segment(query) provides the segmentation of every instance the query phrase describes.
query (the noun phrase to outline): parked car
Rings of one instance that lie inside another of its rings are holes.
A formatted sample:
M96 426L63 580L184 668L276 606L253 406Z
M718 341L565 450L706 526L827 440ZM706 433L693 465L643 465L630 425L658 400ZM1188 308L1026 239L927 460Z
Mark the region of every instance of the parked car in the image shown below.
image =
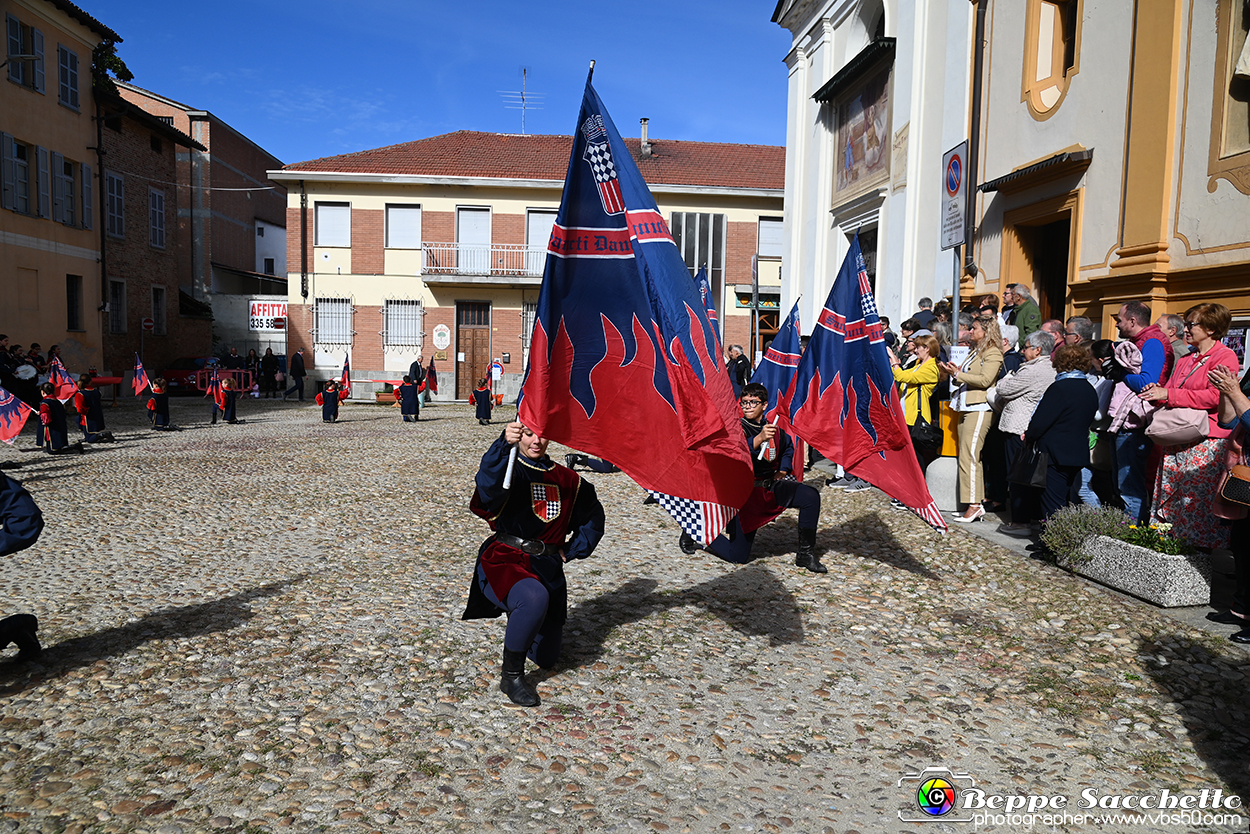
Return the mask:
M207 392L197 384L197 373L203 369L219 363L219 358L212 356L186 357L173 360L160 374L166 379L168 392L172 394L179 393L193 394L198 393L202 394Z

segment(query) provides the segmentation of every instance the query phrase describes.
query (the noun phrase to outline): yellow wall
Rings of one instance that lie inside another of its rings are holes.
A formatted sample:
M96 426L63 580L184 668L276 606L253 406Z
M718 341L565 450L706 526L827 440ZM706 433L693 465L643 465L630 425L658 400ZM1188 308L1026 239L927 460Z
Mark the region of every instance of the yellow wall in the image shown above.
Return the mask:
M0 333L8 334L11 343L27 346L38 341L45 352L51 344L60 344L67 366L76 371L101 361L101 315L96 311L101 302L99 255L100 226L98 166L94 149L96 142L90 68L92 51L100 37L47 3L29 0L0 0L0 17L9 14L43 33L45 86L43 95L8 81L8 67L0 69L0 130L27 144L63 154L69 160L92 167L92 229L73 228L52 220L0 209ZM72 48L78 56L79 112L59 104L58 43ZM67 331L66 275L82 276L82 330ZM81 188L76 199L76 216L81 218ZM32 173L37 162L31 159Z

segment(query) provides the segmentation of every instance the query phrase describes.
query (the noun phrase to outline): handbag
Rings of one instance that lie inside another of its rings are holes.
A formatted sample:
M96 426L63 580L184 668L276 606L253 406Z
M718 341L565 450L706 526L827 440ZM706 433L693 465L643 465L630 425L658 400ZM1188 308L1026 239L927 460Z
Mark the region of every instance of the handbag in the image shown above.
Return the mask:
M1207 439L1209 432L1208 412L1203 409L1183 407L1164 407L1153 412L1147 425L1145 432L1158 446L1187 446Z
M915 446L925 449L933 449L939 447L943 440L943 434L940 428L932 422L927 421L917 414L916 422L909 427L909 433Z
M1050 457L1048 453L1039 449L1035 443L1029 443L1020 453L1014 463L1007 479L1012 483L1027 486L1042 488L1046 486Z
M1227 470L1221 483L1218 491L1219 497L1228 502L1246 506L1250 506L1250 466L1238 464Z
M1187 446L1205 440L1209 433L1209 425L1208 412L1204 409L1164 406L1151 413L1144 433L1160 446ZM1205 364L1207 356L1204 356L1193 366L1177 388L1183 388L1191 376Z

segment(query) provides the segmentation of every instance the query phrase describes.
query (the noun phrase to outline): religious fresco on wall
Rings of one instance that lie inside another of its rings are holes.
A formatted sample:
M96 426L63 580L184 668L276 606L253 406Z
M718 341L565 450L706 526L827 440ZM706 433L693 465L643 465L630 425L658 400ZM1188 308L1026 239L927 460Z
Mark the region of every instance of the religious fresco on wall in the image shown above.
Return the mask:
M891 141L889 103L890 64L867 77L862 85L839 103L834 194L835 205L888 179Z

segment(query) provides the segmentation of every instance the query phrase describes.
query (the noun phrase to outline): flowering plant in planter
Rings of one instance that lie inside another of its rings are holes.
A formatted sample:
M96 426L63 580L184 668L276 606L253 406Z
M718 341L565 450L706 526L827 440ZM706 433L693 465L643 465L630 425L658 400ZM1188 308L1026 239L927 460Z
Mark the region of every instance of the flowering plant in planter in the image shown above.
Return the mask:
M1117 508L1071 505L1060 510L1049 519L1041 535L1041 541L1054 557L1069 564L1078 564L1090 558L1084 546L1092 537L1105 536L1169 555L1187 555L1195 552L1184 540L1171 533L1172 524L1138 524Z

